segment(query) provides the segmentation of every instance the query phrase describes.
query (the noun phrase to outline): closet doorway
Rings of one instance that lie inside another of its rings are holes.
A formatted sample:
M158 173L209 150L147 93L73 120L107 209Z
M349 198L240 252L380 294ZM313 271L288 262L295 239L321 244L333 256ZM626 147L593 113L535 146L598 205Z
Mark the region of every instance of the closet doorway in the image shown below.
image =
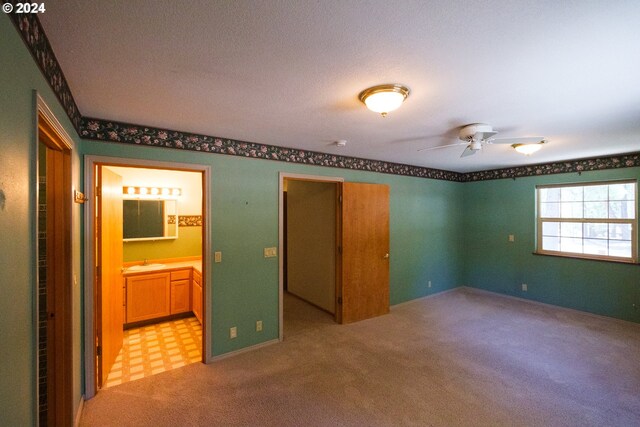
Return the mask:
M284 338L284 313L285 299L291 302L291 297L299 298L332 316L336 323L349 323L389 313L389 205L390 189L388 185L367 183L346 183L343 178L290 174L281 172L279 190L279 236L280 260L279 323L280 341Z
M85 160L85 180L88 198L92 201L86 210L85 247L90 248L85 255L85 342L94 344L86 347L85 367L87 398L92 397L98 389L115 386L196 362L206 363L211 342L206 308L210 306L208 273L211 269L208 254L210 241L208 189L210 185L210 169L206 166L119 159L89 156Z
M306 326L319 323L329 323L337 321L337 313L338 295L336 287L338 282L338 262L339 192L338 182L334 181L296 178L287 177L283 180L282 203L283 253L282 257L283 301L283 322L287 323L287 334L293 335Z

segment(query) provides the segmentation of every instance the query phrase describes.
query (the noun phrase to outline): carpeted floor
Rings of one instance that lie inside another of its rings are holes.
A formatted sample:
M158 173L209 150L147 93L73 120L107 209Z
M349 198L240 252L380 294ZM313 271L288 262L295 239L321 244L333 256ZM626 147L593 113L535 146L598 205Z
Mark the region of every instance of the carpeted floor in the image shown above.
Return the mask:
M204 426L223 425L270 426L442 426L494 425L584 426L589 425L640 426L640 325L460 288L449 292L392 308L391 314L350 325L336 325L329 316L293 297L285 298L285 341L206 365L199 363L104 390L85 404L81 426Z

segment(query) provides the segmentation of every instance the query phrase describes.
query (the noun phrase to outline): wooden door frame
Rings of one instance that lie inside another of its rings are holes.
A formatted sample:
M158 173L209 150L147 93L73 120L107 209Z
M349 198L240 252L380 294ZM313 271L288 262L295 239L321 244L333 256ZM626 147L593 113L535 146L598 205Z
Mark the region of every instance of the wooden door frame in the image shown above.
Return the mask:
M283 312L284 284L284 248L284 198L283 196L285 179L329 183L336 183L336 195L340 198L341 190L341 185L344 181L343 177L324 176L279 172L278 200L279 212L278 216L279 240L278 248L279 270L279 341L282 341L284 337ZM340 245L339 235L340 237L341 223L340 217L341 209L340 204L336 202L336 245ZM341 277L340 262L340 257L336 249L336 296L340 294L341 288L338 278ZM340 311L336 305L336 321L341 322L338 314Z
M84 247L84 347L85 400L94 397L97 391L97 379L95 365L95 346L90 344L95 342L95 291L94 287L95 277L95 220L96 207L94 170L97 165L128 167L138 167L177 170L202 173L202 211L203 219L202 242L202 276L205 283L203 295L202 326L203 330L202 353L202 363L210 363L212 359L211 351L212 337L211 331L213 326L208 312L212 299L212 282L210 249L212 245L211 226L211 167L207 165L187 163L179 163L158 161L133 158L124 158L94 155L87 155L84 159L84 186L88 203L85 204Z
M34 376L36 393L35 402L35 421L39 425L39 357L39 295L38 288L39 278L38 257L39 251L38 226L39 168L40 142L48 148L62 153L62 183L60 187L63 210L63 229L47 230L47 234L55 230L57 250L62 248L64 262L55 264L55 268L60 269L57 275L53 309L47 308L56 314L55 341L46 343L48 352L50 344L56 360L54 378L47 378L48 387L50 381L54 381L55 398L48 401L53 401L56 421L65 424L71 423L73 419L73 337L72 329L73 305L72 297L74 280L73 275L73 239L72 232L73 216L72 155L73 145L72 140L40 95L34 90L35 113L34 118L35 139L34 160L32 174L35 180L35 190L30 198L36 210L33 220L35 234L34 255L34 284L33 289L34 299L34 352L36 372ZM47 137L41 139L41 133Z

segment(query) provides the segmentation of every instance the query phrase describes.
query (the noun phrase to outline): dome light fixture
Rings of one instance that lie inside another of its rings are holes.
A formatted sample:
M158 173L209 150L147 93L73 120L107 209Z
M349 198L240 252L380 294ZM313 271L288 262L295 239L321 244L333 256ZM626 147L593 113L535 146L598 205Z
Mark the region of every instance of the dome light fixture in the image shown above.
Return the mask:
M372 111L379 113L384 117L390 112L398 109L409 95L411 91L406 86L399 84L384 84L371 87L362 91L359 95L359 99Z
M545 140L540 141L540 142L532 144L512 144L512 146L516 151L520 153L528 156L540 150L542 146L542 144L546 144L546 140Z

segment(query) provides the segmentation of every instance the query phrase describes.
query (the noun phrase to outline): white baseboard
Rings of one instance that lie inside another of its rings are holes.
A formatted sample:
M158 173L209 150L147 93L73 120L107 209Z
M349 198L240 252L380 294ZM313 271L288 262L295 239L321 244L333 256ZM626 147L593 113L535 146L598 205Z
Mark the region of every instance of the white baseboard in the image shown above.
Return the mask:
M237 350L225 353L221 355L211 357L206 361L209 363L215 362L247 352L256 350L270 345L275 344L280 342L278 338L261 343L247 347Z
M457 285L459 286L453 288L438 292L424 296L420 297L407 301L401 303L395 304L390 307L391 310L401 307L405 305L410 304L424 300L430 298L448 293L453 291L458 290L462 287L465 287L462 285Z
M78 427L80 423L82 413L84 404L84 396L81 396L74 422L74 427Z

